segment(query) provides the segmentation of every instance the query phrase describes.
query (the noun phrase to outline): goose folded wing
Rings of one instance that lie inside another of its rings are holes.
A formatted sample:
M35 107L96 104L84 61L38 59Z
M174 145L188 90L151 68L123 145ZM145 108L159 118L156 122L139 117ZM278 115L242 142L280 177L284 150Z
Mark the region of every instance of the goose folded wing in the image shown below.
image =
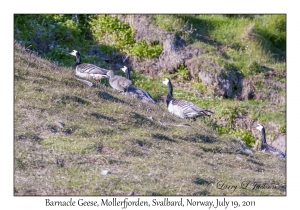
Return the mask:
M128 92L132 95L143 101L147 102L148 101L154 103L156 102L154 100L148 92L140 88L134 87L136 86L131 85L127 90L127 92Z
M205 112L209 111L198 107L194 104L191 102L184 100L173 100L172 103L173 106L177 106L180 107L182 114L184 117L185 118L190 118L198 116L207 115L209 115Z
M273 153L272 154L280 156L285 157L285 154L283 152L276 148L269 145L268 144L266 149L269 153Z
M79 71L91 74L107 74L107 70L96 66L92 64L81 64L80 67Z

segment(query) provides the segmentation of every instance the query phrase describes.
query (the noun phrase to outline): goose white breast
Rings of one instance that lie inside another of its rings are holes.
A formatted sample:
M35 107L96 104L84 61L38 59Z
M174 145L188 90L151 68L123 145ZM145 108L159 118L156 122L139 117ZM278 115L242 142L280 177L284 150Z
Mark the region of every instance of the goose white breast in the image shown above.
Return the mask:
M74 66L74 70L75 74L76 75L82 78L86 78L90 79L91 78L95 80L100 80L104 78L108 78L107 74L108 70L104 69L92 64L86 63L81 63L81 57L79 52L75 50L74 50L69 54L76 57L76 61Z

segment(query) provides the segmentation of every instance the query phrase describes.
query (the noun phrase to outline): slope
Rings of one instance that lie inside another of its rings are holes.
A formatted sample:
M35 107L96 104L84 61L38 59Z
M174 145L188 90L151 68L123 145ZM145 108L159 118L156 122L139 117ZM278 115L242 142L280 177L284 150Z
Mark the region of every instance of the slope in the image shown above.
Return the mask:
M14 195L126 195L133 191L138 195L284 195L286 191L285 174L285 160L262 153L250 155L242 150L237 139L233 139L225 135L219 136L202 120L192 121L179 119L169 114L164 104L152 105L146 105L133 98L127 98L103 84L99 84L91 88L86 86L75 79L70 68L61 67L50 61L40 58L15 43L14 74ZM256 182L272 186L272 189L252 189ZM219 189L222 183L229 186L238 186L236 190L229 188ZM242 189L241 183L249 183L248 189ZM187 123L191 126L177 126ZM109 173L104 175L106 169Z

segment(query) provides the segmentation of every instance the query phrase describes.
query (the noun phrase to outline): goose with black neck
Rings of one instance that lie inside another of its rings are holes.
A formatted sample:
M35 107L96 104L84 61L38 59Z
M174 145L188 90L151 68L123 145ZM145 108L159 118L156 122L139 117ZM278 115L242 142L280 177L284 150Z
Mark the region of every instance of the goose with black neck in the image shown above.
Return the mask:
M76 57L76 61L73 68L74 68L75 75L76 75L79 77L87 79L101 80L104 78L108 78L107 74L108 70L104 69L92 64L86 63L81 63L81 56L79 52L80 51L74 50L69 54Z
M213 112L209 110L200 108L191 102L185 100L177 99L173 97L173 87L171 83L170 79L166 78L162 83L168 86L168 94L166 100L167 105L168 109L169 112L181 118L195 118L199 116L209 116L214 113Z
M152 96L146 91L140 88L136 87L132 85L130 85L127 89L127 93L134 97L135 97L139 99L144 103L156 103ZM120 69L125 73L127 79L130 80L130 72L126 66Z

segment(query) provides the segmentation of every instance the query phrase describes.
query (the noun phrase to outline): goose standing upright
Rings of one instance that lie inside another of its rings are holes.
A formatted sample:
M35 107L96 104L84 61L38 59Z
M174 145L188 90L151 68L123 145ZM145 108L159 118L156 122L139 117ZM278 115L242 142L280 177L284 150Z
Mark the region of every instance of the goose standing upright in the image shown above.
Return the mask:
M168 86L168 94L166 99L168 110L171 113L181 118L195 118L199 116L210 116L209 112L210 113L214 113L213 112L208 110L197 107L196 105L191 102L184 100L175 99L173 96L173 88L170 79L166 78L162 83Z
M109 79L109 83L111 87L119 91L123 92L127 91L128 87L130 87L132 85L132 81L124 77L114 75L114 72L111 70L110 69L107 73Z
M148 102L152 103L156 103L155 101L150 94L146 91L140 88L136 87L132 85L127 88L127 92L134 97L136 97L142 101L144 103L148 103ZM120 69L125 73L127 79L130 80L130 73L127 67L125 65L124 67Z
M280 157L285 158L286 156L283 152L278 149L271 146L272 145L267 144L266 140L265 127L260 124L258 124L258 125L254 127L261 132L261 141L262 139L261 145L261 149L260 147L261 151L263 151Z
M85 63L81 63L81 57L79 52L75 50L74 50L69 54L76 57L76 61L74 66L74 70L75 74L76 75L82 78L85 78L89 79L91 78L95 80L100 80L104 78L108 78L107 74L108 70L104 69L92 64Z

